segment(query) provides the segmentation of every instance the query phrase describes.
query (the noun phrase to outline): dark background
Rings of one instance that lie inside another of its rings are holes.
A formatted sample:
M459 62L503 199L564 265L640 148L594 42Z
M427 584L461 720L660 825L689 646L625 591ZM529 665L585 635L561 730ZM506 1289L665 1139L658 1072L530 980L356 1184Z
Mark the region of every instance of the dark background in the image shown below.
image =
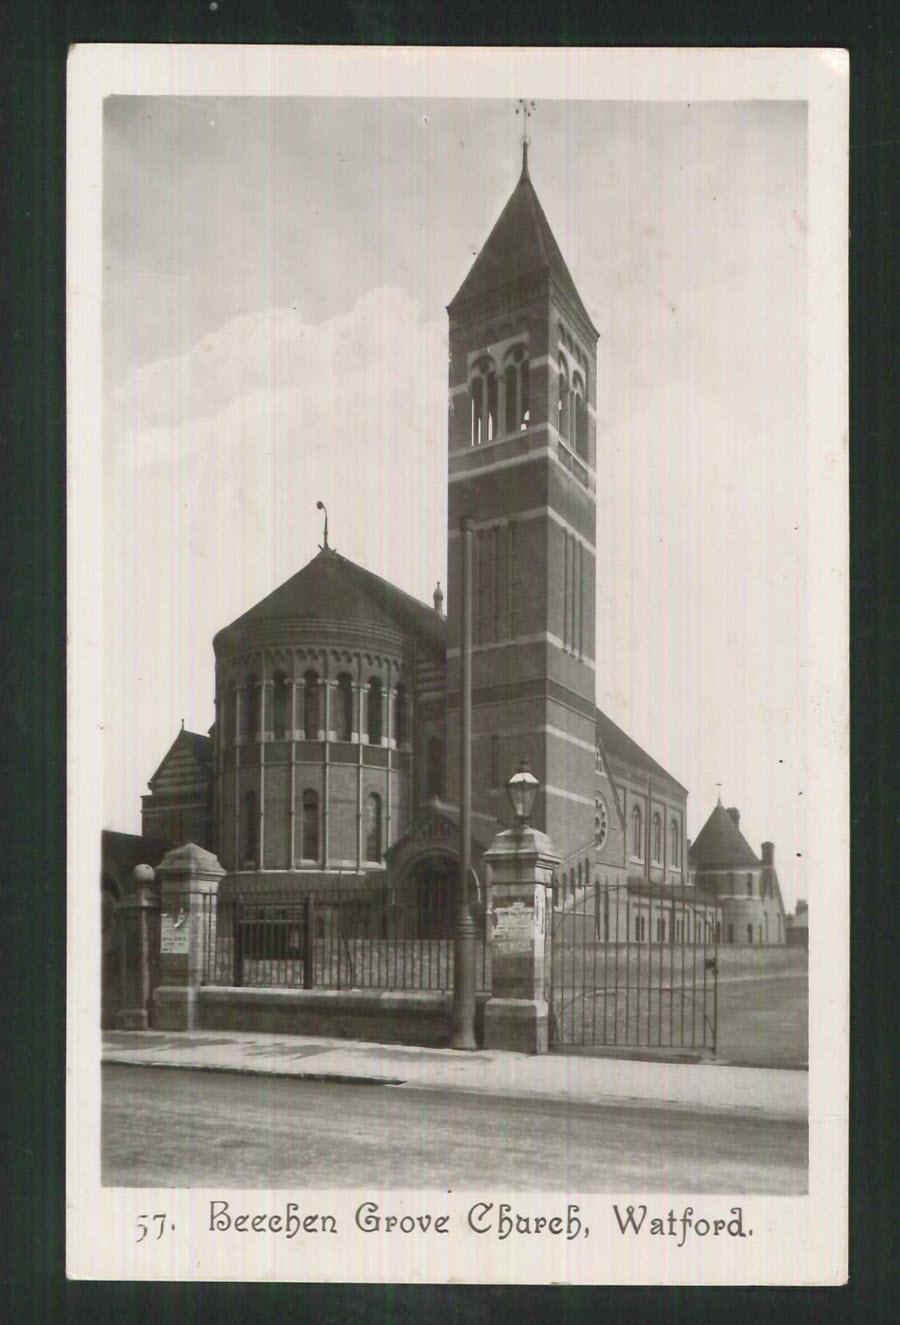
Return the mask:
M7 1086L0 1181L6 1214L0 1227L0 1274L9 1321L191 1322L205 1314L225 1325L250 1319L473 1323L504 1319L601 1320L614 1313L649 1320L893 1320L900 1220L896 1161L897 821L898 522L896 247L900 115L897 110L897 0L853 3L646 3L642 0L541 5L529 0L444 5L416 0L229 0L140 4L134 0L6 0L0 13L0 141L3 151L0 282L3 334L0 362L0 630L0 802L1 1080ZM66 1283L64 1275L65 1185L64 1126L65 1088L65 56L70 43L98 41L511 45L838 46L851 54L851 559L852 723L851 1280L835 1290L542 1289Z

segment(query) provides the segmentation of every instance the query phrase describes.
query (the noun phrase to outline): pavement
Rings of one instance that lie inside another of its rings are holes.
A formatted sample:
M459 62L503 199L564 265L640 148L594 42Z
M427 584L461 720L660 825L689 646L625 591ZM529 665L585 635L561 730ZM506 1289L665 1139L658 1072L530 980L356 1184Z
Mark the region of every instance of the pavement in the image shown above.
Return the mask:
M801 1070L556 1054L537 1056L493 1050L471 1052L390 1045L303 1036L213 1031L168 1032L104 1030L102 1062L152 1067L231 1072L339 1082L454 1091L521 1098L556 1099L595 1104L630 1102L790 1119L807 1119L808 1072Z

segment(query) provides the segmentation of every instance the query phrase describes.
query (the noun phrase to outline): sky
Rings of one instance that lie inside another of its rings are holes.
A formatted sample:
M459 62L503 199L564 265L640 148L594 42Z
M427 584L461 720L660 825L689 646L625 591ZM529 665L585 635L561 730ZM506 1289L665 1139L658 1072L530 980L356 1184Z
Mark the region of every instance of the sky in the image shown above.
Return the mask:
M519 177L521 124L513 102L427 99L111 97L105 102L103 152L103 810L107 827L140 831L140 796L181 725L205 732L214 718L212 635L310 560L322 539L317 499L328 504L331 542L340 552L428 602L446 563L447 306ZM531 180L598 331L597 702L688 789L688 833L696 837L718 796L741 809L741 827L754 849L771 838L787 907L811 891L805 874L807 749L807 155L805 106L798 102L538 102L529 130Z

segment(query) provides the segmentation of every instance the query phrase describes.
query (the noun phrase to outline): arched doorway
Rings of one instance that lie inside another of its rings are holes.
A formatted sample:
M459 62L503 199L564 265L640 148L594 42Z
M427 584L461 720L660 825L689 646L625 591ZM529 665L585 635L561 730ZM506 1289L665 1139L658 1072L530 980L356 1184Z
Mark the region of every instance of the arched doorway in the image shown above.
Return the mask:
M398 889L410 927L418 938L448 938L453 936L456 916L459 863L455 855L445 850L432 850L416 858L405 872Z

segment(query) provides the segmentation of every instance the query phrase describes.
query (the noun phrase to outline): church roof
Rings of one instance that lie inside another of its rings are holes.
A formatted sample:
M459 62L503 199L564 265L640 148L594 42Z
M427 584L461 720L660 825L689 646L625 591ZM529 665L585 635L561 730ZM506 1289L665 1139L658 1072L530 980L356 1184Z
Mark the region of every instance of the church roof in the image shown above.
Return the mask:
M637 770L663 778L687 795L687 790L669 773L606 715L597 707L596 712L596 724L598 736L607 755Z
M283 619L316 620L346 620L409 633L441 650L446 646L446 621L437 611L326 546L303 568L215 636L214 647L229 634L258 623Z
M762 863L755 854L726 808L719 801L690 848L689 859L692 866L699 868L722 868L726 869L758 866Z
M148 785L153 786L177 751L185 753L198 764L205 766L211 765L213 749L211 736L189 731L182 728L177 734L175 739L158 767L150 779Z
M542 272L552 273L592 329L596 332L553 234L530 178L525 153L521 177L460 288L448 307L450 313L460 304Z

